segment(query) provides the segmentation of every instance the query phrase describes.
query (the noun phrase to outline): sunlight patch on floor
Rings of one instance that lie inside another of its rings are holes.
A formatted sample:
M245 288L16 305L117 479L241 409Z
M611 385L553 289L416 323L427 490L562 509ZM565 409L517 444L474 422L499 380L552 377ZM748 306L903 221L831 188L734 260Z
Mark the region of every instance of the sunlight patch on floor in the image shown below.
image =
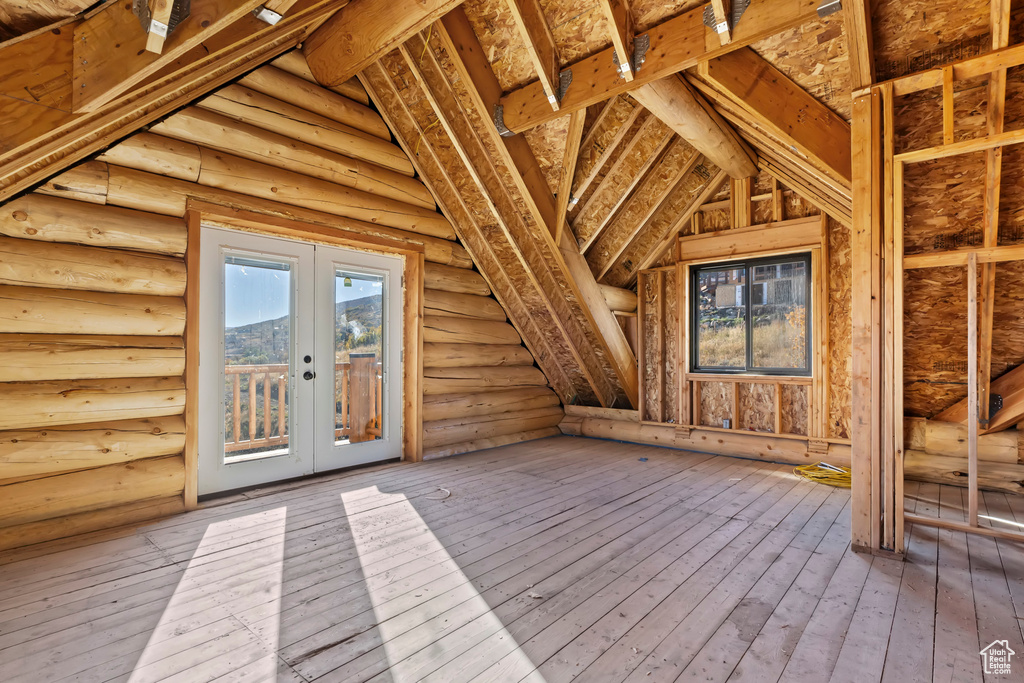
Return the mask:
M406 497L401 494L378 494L391 501L387 507L388 523L400 526L411 524L421 530L422 538L416 540L425 557L439 552L445 559L427 569L433 575L440 576L454 573L471 592L469 599L461 603L460 609L468 609L475 615L472 624L482 632L498 634L502 643L508 643L508 649L490 653L496 661L502 659L501 681L528 681L532 683L544 683L544 679L525 653L455 561ZM363 560L375 550L371 542L381 532L373 527L374 515L356 515L349 518L350 529L366 576L366 589L373 607L379 633L389 666L390 679L396 683L412 683L431 673L430 667L425 669L415 660L407 659L416 651L402 647L403 641L409 641L410 628L409 612L415 612L421 605L397 614L394 606L386 604L396 598L396 587L390 572L376 572ZM413 627L434 629L431 650L439 665L443 664L446 628L432 619ZM365 494L365 490L341 493L342 503L352 503ZM423 603L428 602L432 596L428 585L413 589Z
M188 680L194 672L188 670L200 661L204 680L234 672L244 671L246 680L274 680L278 665L276 654L278 633L277 629L259 638L232 615L233 603L248 596L261 603L270 603L275 614L279 612L281 594L287 506L209 524L132 673L128 683L147 683L175 676ZM261 538L259 552L236 552L237 538Z

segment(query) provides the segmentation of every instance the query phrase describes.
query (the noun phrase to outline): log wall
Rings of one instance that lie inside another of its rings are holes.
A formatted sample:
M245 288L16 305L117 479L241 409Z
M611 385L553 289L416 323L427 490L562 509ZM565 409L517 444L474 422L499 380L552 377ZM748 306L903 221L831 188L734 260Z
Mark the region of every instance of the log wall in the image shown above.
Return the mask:
M315 85L295 54L218 91L0 207L0 349L6 361L0 369L0 549L168 515L185 509L185 304L187 228L183 219L189 199L345 230L348 234L415 244L424 251L423 377L423 456L432 458L554 434L563 415L560 403L462 245L380 118L356 82L331 91Z

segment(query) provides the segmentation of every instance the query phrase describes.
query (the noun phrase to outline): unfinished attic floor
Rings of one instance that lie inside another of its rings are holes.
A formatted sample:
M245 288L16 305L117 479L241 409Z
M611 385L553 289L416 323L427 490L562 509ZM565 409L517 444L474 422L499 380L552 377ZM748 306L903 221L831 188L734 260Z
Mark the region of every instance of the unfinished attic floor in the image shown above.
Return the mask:
M849 550L849 492L797 479L788 466L580 438L558 437L421 464L382 466L259 491L135 530L99 534L0 555L0 676L3 681L471 681L641 681L712 680L863 681L982 680L980 648L999 638L1023 654L1024 551L1015 544L923 528L910 529L907 562L855 554ZM917 510L962 516L961 489L916 484L908 487ZM1001 495L984 497L987 514L1024 521L1024 503ZM1014 674L990 680L1024 680L1024 659L1013 662Z

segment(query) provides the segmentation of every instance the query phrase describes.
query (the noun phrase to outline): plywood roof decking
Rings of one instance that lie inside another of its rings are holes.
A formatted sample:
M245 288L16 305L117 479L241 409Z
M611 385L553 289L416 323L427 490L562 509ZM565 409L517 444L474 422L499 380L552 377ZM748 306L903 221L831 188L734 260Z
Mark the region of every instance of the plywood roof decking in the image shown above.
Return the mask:
M0 554L4 580L0 590L0 665L9 681L52 679L188 679L194 673L245 680L442 680L454 683L493 676L512 681L537 673L547 680L670 681L690 673L715 680L883 680L947 679L952 671L965 678L982 679L979 650L998 637L1020 653L1024 552L1018 544L911 526L906 562L852 553L849 547L849 492L797 479L786 466L594 440L561 437L434 462L383 467L266 489L131 531L111 532ZM963 489L908 482L908 511L962 519ZM982 513L1024 523L1020 497L984 493Z

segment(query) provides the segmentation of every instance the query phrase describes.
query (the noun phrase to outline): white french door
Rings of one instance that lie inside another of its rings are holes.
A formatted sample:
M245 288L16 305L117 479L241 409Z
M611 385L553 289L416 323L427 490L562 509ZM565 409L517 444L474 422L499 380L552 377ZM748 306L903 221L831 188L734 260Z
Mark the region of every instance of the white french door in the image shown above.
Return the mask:
M241 488L401 456L401 284L402 262L399 258L204 226L201 237L199 337L200 352L199 491L200 495Z

